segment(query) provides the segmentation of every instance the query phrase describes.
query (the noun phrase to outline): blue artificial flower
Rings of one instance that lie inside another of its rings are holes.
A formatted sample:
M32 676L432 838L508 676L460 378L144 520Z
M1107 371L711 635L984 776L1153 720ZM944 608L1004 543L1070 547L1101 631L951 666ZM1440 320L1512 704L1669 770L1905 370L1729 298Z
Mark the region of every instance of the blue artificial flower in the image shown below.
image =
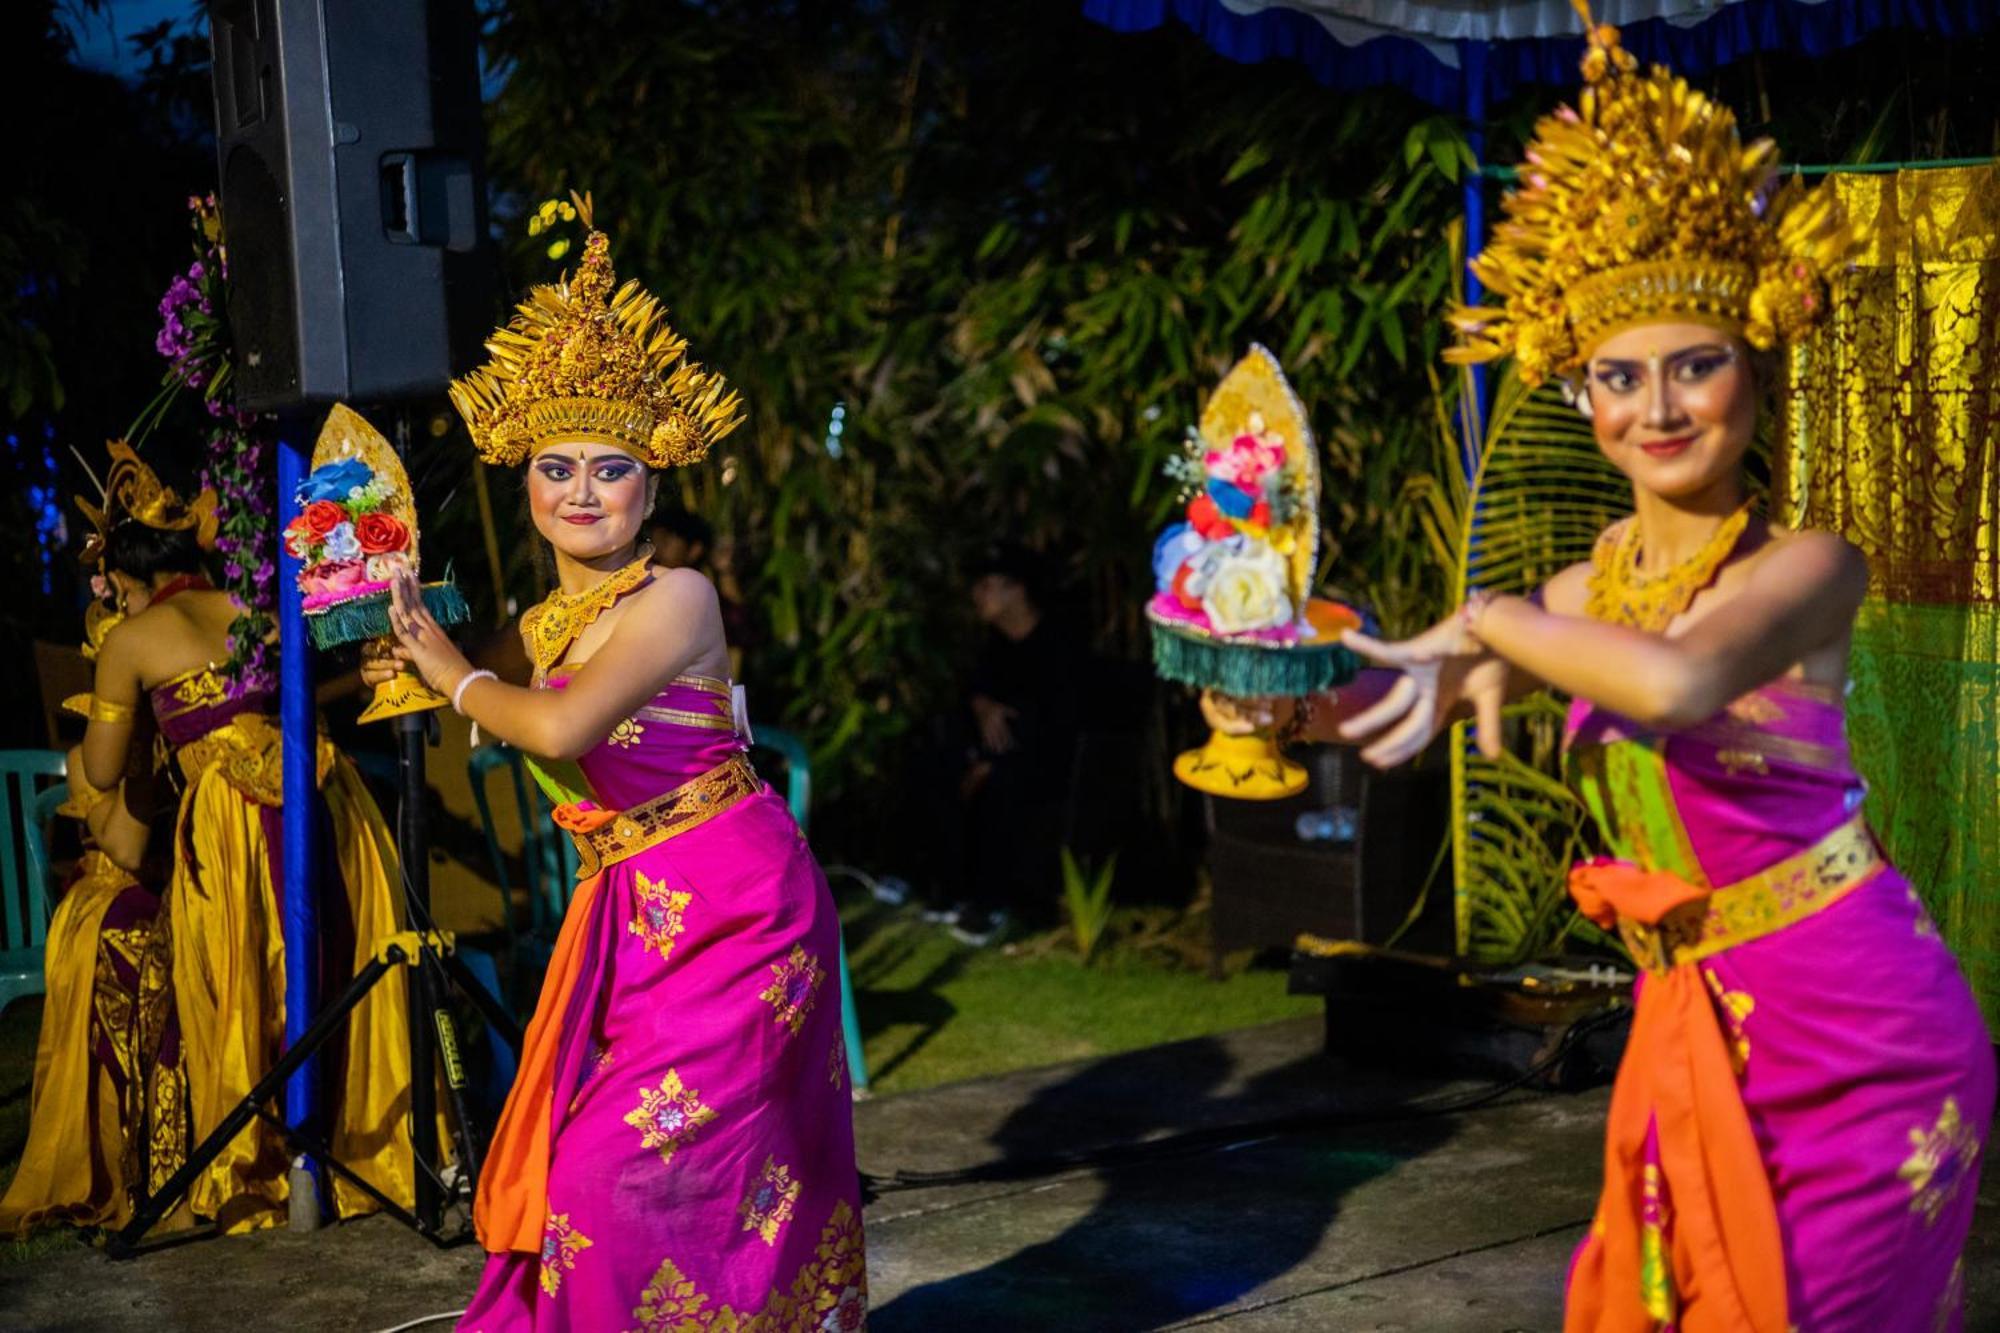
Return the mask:
M359 559L362 553L353 522L343 522L332 529L327 535L324 545L324 553L329 561L341 562Z
M1185 521L1169 526L1156 541L1153 557L1153 566L1158 591L1171 591L1173 579L1183 563L1204 545L1203 539Z
M1218 509L1226 517L1237 520L1248 520L1257 499L1247 491L1231 482L1211 478L1208 483L1208 493Z
M297 503L302 506L317 500L345 501L353 488L367 486L373 479L372 469L358 458L349 457L321 466L310 473L297 490Z

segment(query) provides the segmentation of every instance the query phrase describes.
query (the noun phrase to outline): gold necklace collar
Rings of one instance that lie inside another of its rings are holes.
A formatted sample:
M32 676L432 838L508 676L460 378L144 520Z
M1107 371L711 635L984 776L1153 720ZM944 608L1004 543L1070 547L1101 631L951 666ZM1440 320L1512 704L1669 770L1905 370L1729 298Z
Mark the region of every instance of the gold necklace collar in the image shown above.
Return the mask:
M1687 559L1656 575L1646 575L1637 568L1641 545L1637 516L1600 538L1594 551L1586 614L1594 619L1660 634L1688 608L1697 594L1709 585L1738 544L1751 516L1748 500L1719 525L1709 538Z
M652 546L642 546L636 558L579 593L567 594L558 589L523 616L523 631L535 669L535 681L539 685L576 639L605 611L627 593L644 584L651 576Z

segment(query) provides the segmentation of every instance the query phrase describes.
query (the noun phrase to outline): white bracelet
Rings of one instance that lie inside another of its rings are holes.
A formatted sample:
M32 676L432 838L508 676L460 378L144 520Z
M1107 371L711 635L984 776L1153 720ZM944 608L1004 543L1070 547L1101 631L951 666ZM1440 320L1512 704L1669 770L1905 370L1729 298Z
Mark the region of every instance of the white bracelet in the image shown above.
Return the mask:
M463 695L468 685L481 678L498 680L495 671L479 669L468 672L454 687L451 702L454 711L463 716L464 712L461 703Z

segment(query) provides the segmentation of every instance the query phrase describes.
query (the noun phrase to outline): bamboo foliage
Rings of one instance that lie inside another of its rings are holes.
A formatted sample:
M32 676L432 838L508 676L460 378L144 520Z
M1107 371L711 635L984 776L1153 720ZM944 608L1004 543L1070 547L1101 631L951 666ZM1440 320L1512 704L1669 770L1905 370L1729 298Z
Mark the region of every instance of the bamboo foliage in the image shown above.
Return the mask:
M1630 508L1629 482L1598 451L1588 424L1551 385L1530 391L1508 370L1497 379L1485 422L1478 421L1470 370L1461 371L1453 413L1437 394L1438 464L1433 475L1412 479L1405 493L1419 513L1428 545L1452 572L1451 598L1461 602L1470 587L1527 596L1568 566L1588 558L1598 532ZM1466 723L1455 725L1450 738L1453 855L1459 952L1481 962L1514 963L1556 952L1571 933L1592 930L1568 905L1567 868L1588 851L1588 813L1560 776L1562 704L1544 693L1508 706L1506 750L1489 761L1472 746ZM1462 447L1475 463L1468 481L1457 451Z

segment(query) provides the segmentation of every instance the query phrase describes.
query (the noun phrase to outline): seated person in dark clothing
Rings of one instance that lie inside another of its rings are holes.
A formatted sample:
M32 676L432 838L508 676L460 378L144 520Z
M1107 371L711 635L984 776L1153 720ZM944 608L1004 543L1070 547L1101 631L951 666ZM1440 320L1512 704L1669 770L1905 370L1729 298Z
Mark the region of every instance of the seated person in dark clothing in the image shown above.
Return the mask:
M960 940L980 946L1004 930L1013 915L1044 916L1058 896L1058 813L1063 804L1080 723L1078 678L1085 656L1059 617L1048 614L1043 562L1033 552L1011 546L997 549L973 569L973 608L988 630L973 667L965 710L936 727L917 784L919 834L924 846L932 919L950 922Z

